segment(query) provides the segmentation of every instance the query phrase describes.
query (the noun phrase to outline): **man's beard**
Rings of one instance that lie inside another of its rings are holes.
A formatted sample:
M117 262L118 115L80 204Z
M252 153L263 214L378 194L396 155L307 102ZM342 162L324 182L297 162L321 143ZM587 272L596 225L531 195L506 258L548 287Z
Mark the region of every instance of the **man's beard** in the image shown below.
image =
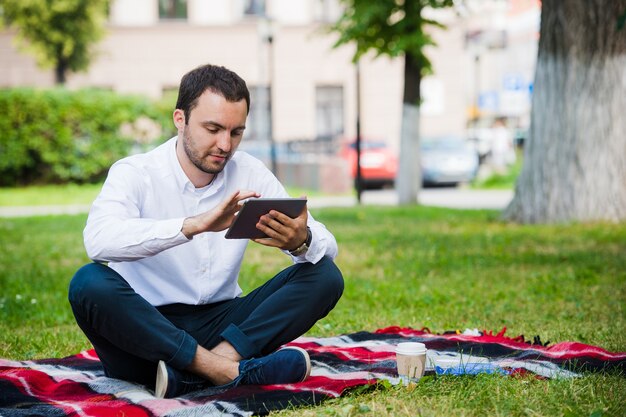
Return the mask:
M231 158L232 154L219 154L220 156L224 156L226 158L222 164L212 164L209 162L201 155L199 151L192 146L192 139L186 126L183 133L183 147L186 154L195 167L204 172L210 174L218 174L223 170L227 161Z

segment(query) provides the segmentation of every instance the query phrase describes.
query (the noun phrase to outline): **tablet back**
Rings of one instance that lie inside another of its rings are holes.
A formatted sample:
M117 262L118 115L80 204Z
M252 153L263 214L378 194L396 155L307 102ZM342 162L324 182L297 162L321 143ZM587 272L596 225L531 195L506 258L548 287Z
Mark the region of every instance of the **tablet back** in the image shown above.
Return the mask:
M244 239L262 238L267 237L264 233L256 228L256 224L261 216L267 213L271 210L275 210L293 218L297 217L303 210L307 202L306 198L259 198L247 200L243 205L237 216L229 228L225 236L228 239Z

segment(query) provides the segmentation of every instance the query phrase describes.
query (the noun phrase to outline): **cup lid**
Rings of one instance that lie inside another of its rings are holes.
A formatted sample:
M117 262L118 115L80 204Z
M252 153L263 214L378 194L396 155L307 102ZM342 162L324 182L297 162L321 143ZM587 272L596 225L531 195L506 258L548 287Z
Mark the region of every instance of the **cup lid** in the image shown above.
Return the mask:
M403 354L411 355L418 354L424 354L427 350L425 344L416 342L402 342L397 345L395 351L396 353Z

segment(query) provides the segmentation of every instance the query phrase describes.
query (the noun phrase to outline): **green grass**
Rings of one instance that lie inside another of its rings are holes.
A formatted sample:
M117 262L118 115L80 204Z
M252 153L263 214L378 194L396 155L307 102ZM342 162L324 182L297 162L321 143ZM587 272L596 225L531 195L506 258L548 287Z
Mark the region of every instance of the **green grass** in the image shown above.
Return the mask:
M81 205L86 205L91 204L98 194L103 184L66 184L64 185L48 185L21 187L17 188L5 187L0 187L0 207L5 206L31 206L54 205L68 205L72 204ZM293 187L288 189L290 195L296 197L304 195L311 197L322 195L322 192Z
M0 188L0 206L33 206L50 205L89 204L93 201L100 191L102 184L85 184L81 185L73 184L68 184L64 185L52 185L32 186L15 188L5 187Z
M506 326L508 336L540 337L555 342L571 340L597 345L612 351L626 351L626 224L578 224L554 226L527 226L500 222L495 211L470 211L417 207L359 207L316 210L312 213L335 233L341 248L337 261L346 279L346 292L334 311L311 330L310 335L327 336L391 326L429 327L433 332L470 328L498 330ZM66 288L75 270L87 261L81 242L85 215L0 219L0 357L27 359L70 355L90 346L74 322L66 298ZM469 376L463 377L426 377L412 390L401 387L381 387L357 392L319 406L272 413L279 416L495 416L620 416L626 414L626 377L613 372L563 380L539 380L532 377ZM278 269L288 265L288 259L275 250L251 244L241 272L242 286L246 292L272 276Z
M478 189L513 189L522 168L522 162L520 158L518 158L515 164L510 167L505 173L493 173L482 179L477 179L471 184L471 188Z

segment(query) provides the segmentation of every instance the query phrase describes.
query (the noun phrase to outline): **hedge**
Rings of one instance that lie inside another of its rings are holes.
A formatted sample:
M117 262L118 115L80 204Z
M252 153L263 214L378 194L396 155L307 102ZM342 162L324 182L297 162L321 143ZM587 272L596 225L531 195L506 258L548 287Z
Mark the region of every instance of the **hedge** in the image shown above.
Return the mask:
M155 144L173 135L171 116L171 110L161 104L152 102L144 97L119 95L110 91L93 89L73 91L61 88L46 90L22 88L0 90L0 186L73 182L81 183L98 181L102 179L113 162L130 153Z

